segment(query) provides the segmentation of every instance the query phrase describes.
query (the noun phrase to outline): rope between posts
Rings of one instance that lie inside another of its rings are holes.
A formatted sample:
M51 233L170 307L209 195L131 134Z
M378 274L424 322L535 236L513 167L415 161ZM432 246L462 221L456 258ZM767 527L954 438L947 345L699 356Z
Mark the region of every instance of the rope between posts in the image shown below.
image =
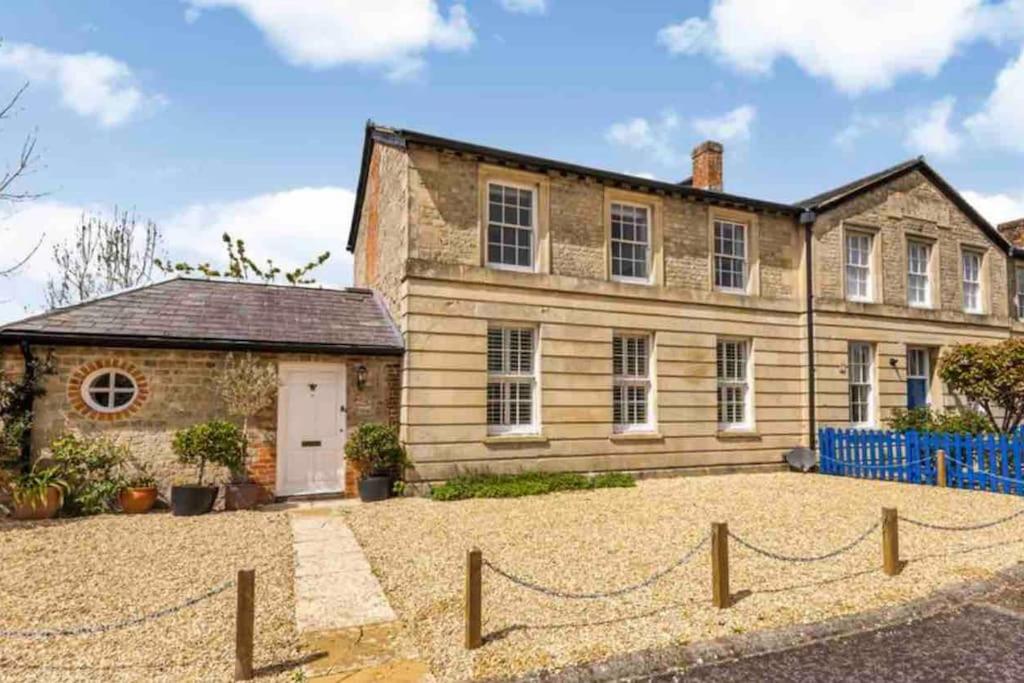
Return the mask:
M923 457L915 461L903 463L880 465L861 464L859 463L832 458L827 456L819 455L820 460L827 461L842 466L854 469L869 470L887 470L896 469L913 466L927 462L931 460L930 456Z
M235 584L235 580L231 579L203 593L176 605L153 612L111 623L86 626L18 631L14 630L0 630L0 637L7 638L43 638L99 634L126 628L165 617L193 606L224 592Z
M647 587L689 561L710 539L709 533L677 560L663 569L656 572L641 582L621 588L603 592L570 592L544 586L506 571L484 558L482 564L509 581L522 587L552 597L567 599L597 599L621 596Z
M972 471L982 476L1013 484L1024 488L1024 481L1006 477L976 469L964 463L955 457L947 453L947 458L948 460L964 469Z
M838 556L855 548L881 526L877 521L850 543L834 550L820 555L812 556L793 556L785 555L766 549L757 546L729 531L729 536L742 546L756 553L778 561L801 563L807 563L826 560Z

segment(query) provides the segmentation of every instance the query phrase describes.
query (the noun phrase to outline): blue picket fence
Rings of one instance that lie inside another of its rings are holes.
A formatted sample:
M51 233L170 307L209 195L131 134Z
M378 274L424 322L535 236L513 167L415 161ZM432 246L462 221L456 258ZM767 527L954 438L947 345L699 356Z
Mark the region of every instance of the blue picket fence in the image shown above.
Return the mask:
M1024 431L1009 435L969 435L907 431L901 432L824 428L818 431L819 472L832 475L936 485L938 473L936 454L940 449L946 453L946 486L1024 495Z

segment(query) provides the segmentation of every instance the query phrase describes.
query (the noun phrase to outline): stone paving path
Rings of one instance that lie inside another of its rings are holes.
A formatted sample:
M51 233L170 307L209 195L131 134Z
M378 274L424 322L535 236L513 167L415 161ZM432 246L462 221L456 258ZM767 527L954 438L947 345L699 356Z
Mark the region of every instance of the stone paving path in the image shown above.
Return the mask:
M296 624L299 632L338 629L392 621L396 618L360 546L341 516L334 514L319 514L306 512L290 514L295 550L295 574Z

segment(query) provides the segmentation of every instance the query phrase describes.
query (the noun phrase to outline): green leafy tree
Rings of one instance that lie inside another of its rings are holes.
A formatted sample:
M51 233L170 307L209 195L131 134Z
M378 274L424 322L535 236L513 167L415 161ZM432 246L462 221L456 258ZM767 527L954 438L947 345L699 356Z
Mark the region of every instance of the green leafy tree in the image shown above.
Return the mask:
M233 471L234 475L243 479L247 478L247 465L250 454L248 449L249 419L274 402L278 389L277 371L273 364L261 360L249 353L242 356L228 355L223 369L215 378L215 385L229 415L243 419L242 431L245 447L245 458L239 470Z
M949 389L979 408L987 419L993 432L1006 433L1016 430L1024 420L1024 338L1012 338L996 344L982 344L976 343L958 344L942 355L940 362L939 374Z
M330 257L330 251L321 253L305 265L286 271L277 266L272 259L266 259L264 265L260 265L248 255L245 243L241 238L233 239L228 233L224 233L221 238L226 247L228 264L226 268L220 269L214 267L208 262L193 264L185 262L170 262L157 259L157 264L165 273L190 275L198 273L208 278L220 277L244 281L257 281L269 284L276 282L281 275L287 283L294 285L315 283L316 279L310 276L311 272L325 263Z
M173 437L172 449L182 464L195 466L197 473L197 484L202 487L207 463L224 466L233 471L237 471L244 458L244 440L240 428L235 424L221 420L213 420L177 431Z

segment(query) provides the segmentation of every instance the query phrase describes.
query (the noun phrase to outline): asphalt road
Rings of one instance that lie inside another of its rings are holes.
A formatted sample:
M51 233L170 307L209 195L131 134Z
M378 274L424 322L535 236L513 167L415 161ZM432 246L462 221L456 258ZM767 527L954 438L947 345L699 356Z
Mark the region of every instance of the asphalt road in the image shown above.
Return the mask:
M654 683L685 682L766 681L793 682L864 681L917 682L951 681L980 682L1024 681L1024 591L1024 586L937 616L874 631L838 638L779 652L652 676L648 680Z

